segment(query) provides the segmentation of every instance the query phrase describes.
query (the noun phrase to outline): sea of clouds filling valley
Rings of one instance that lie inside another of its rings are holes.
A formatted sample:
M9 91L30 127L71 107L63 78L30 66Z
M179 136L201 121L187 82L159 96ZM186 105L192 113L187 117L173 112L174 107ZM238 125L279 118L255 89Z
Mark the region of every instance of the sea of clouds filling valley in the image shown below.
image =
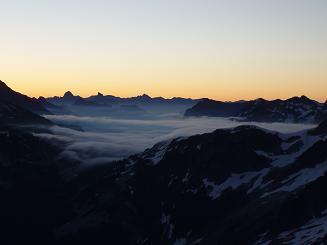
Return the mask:
M314 125L295 124L283 123L258 123L240 122L223 118L208 118L204 117L198 118L185 118L175 115L152 119L121 119L109 117L95 117L68 115L47 115L46 118L60 125L72 125L80 127L83 130L77 130L70 128L59 126L54 126L50 129L53 134L38 134L38 136L55 141L65 142L66 147L61 156L78 160L88 165L103 163L107 163L112 161L121 159L136 153L141 152L159 142L171 139L178 137L182 137L211 132L220 128L229 128L241 125L256 125L263 128L284 133L291 133L313 127Z

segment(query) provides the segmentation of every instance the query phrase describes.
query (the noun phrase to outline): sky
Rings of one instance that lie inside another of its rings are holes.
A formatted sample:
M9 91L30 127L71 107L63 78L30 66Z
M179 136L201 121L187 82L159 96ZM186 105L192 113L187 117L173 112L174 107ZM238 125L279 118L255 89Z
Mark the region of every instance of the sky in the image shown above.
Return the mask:
M0 0L0 79L16 90L31 96L46 96L61 95L69 89L74 93L86 96L99 92L126 97L146 93L152 96L172 97L176 96L198 98L206 97L221 100L251 99L261 97L269 99L290 97L303 94L320 101L326 101L327 95L327 0L321 0L136 0L121 0L117 1L105 0Z

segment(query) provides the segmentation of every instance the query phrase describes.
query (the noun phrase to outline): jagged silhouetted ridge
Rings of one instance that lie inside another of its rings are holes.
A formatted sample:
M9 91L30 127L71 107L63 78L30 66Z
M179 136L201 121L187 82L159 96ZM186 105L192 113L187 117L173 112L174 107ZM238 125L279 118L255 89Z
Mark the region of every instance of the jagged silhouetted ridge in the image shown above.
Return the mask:
M13 90L9 87L2 81L0 79L0 97L2 101L5 101L19 106L28 110L30 110L39 113L48 113L48 112L45 107L41 104L39 102L36 98L31 98L27 96Z

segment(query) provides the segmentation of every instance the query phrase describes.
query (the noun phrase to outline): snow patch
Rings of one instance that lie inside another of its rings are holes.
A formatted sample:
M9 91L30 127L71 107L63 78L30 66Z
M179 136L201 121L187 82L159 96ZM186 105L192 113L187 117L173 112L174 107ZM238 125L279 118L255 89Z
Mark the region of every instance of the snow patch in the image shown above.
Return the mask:
M317 243L322 244L322 240L327 234L327 217L326 213L324 211L325 215L319 218L314 218L301 227L295 230L287 231L280 234L279 237L283 242L283 244L312 244Z
M218 185L213 182L208 181L208 179L203 179L203 183L206 188L210 187L211 189L209 195L213 200L216 199L221 196L222 192L230 188L234 190L244 184L246 184L250 182L256 177L258 177L263 174L263 170L258 172L247 172L240 174L232 174L232 176L227 179L222 183Z
M170 145L171 141L165 141L167 142L163 142L159 144L157 150L153 156L145 158L147 159L151 161L152 161L153 164L156 165L161 161L165 154L169 145Z
M319 164L312 168L307 168L303 169L296 173L292 175L287 179L281 182L281 183L285 185L271 192L267 193L266 193L262 196L265 197L271 194L282 191L289 192L291 192L299 188L308 184L309 183L314 181L325 174L327 170L327 161L324 162L320 164Z
M306 132L302 132L300 136L303 143L303 144L302 148L298 151L292 154L288 154L276 156L276 160L274 160L271 164L274 166L279 167L283 167L288 165L292 163L300 156L306 151L310 148L317 142L322 139L321 137L317 136L308 136ZM286 147L285 143L283 146Z

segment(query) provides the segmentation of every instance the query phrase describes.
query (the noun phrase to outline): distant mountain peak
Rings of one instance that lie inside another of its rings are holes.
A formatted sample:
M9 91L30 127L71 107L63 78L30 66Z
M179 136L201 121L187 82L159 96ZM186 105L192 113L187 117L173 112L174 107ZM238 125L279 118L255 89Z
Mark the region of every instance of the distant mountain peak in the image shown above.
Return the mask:
M144 93L142 96L139 97L150 99L152 98L148 95Z
M46 101L46 98L42 96L41 96L37 99L40 101Z
M64 95L64 97L74 97L73 93L71 91L67 91Z
M102 97L104 96L102 93L98 92L97 96Z
M304 95L300 96L301 97L296 96L292 97L286 100L286 101L297 102L305 103L314 104L315 102L306 96Z
M262 98L259 98L255 100L242 102L222 102L210 100L202 100L185 112L185 116L203 116L226 117L237 117L247 121L273 122L314 123L318 123L327 116L327 106L310 99L303 95L300 97L296 96L285 100L275 99L277 100L266 100Z

